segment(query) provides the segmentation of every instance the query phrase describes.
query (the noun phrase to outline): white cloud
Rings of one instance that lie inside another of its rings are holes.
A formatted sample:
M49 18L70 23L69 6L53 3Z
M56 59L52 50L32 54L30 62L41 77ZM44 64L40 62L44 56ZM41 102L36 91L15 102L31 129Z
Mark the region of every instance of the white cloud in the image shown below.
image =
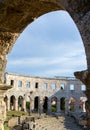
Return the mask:
M72 73L78 69L82 69L86 68L86 60L83 44L78 31L75 26L74 22L67 17L70 15L61 12L61 15L60 12L54 13L56 12L51 12L53 13L43 16L36 20L36 24L35 22L33 23L25 29L25 32L23 32L21 37L18 39L16 44L12 52L8 57L9 60L8 61L6 70L12 72L23 73L30 73L44 76L45 75L72 75Z

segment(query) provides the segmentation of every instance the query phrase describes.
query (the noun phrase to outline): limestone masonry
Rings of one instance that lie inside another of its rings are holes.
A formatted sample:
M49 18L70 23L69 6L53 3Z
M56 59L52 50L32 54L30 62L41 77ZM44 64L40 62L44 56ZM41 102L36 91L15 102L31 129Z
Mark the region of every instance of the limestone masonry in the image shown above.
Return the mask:
M0 105L1 103L0 108L2 114L3 112L3 103L2 99L4 91L6 88L7 87L3 88L4 86L4 74L6 66L7 60L7 55L12 49L17 39L26 27L36 19L42 15L43 15L52 11L61 10L67 11L70 15L74 21L80 33L82 38L86 56L87 65L87 69L83 71L74 73L76 77L86 85L86 91L85 93L87 97L86 107L87 115L87 129L90 130L90 0L16 0L0 0ZM0 130L3 130L3 119L1 115L0 118ZM36 100L38 99L37 97ZM3 83L3 87L2 85Z
M6 73L5 76L5 81L7 85L12 85L12 89L8 90L4 95L4 100L6 104L6 109L7 111L12 110L20 110L27 111L28 109L26 105L27 102L31 102L30 103L29 111L39 111L39 109L41 113L45 112L49 113L53 112L52 108L54 107L55 111L59 113L62 112L68 113L69 111L78 112L85 112L85 105L86 97L84 93L84 92L86 89L85 85L80 81L76 79L73 76L72 78L68 77L61 77L47 78L39 77L25 76L23 75Z

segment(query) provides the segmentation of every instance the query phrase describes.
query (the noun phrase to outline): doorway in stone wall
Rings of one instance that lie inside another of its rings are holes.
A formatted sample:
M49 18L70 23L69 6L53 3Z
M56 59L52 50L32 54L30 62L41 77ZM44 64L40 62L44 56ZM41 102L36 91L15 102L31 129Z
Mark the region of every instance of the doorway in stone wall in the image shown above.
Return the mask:
M76 109L76 99L74 97L70 97L69 102L69 110L74 112Z
M43 112L46 113L47 113L48 107L48 97L45 96L43 100Z
M53 112L57 112L57 97L52 97L51 100L51 111Z
M65 97L62 97L60 100L60 109L61 111L65 111Z
M34 108L35 112L38 112L39 106L39 97L37 95L34 99Z
M13 94L10 98L10 110L15 110L15 96Z

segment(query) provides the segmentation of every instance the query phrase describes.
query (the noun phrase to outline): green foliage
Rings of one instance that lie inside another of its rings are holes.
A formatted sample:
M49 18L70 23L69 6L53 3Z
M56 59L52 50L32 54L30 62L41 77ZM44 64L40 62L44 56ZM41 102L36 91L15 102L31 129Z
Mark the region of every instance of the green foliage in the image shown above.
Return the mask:
M4 125L4 130L10 130L9 127L8 127Z
M70 111L75 111L74 105L71 105L70 107Z
M12 118L13 116L17 116L28 115L28 113L27 112L19 111L9 111L7 112L7 116L6 120L8 120Z
M30 109L30 102L26 102L26 108L29 109Z
M52 112L56 112L56 106L53 105L51 108Z

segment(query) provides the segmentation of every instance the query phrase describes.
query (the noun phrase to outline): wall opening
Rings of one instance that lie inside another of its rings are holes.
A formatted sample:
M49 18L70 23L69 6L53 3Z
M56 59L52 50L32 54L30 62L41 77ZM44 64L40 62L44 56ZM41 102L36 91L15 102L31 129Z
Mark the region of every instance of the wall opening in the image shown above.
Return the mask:
M39 97L38 96L34 98L34 109L37 113L38 112L39 106Z
M43 112L46 113L48 109L48 97L45 96L43 100Z
M31 24L27 27L17 40L12 52L11 53L8 57L8 61L6 69L7 72L23 74L37 76L49 77L60 76L72 76L73 78L73 72L80 70L84 70L87 68L86 64L86 60L84 48L80 34L75 24L69 14L65 11L54 11L41 16L37 19Z

